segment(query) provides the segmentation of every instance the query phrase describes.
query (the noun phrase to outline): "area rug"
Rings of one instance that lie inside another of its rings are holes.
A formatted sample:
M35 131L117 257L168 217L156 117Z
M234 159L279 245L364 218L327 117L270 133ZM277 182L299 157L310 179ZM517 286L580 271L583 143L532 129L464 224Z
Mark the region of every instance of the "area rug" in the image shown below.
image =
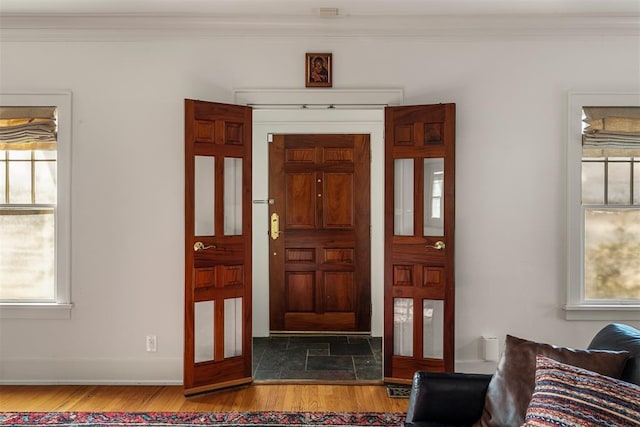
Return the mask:
M345 427L390 426L402 426L405 419L405 413L350 412L191 412L5 412L0 414L0 425L22 427L50 425L61 426L132 427L136 426L145 427L180 427L212 425L229 427L234 426L245 426L249 425L274 427L279 426L341 426Z

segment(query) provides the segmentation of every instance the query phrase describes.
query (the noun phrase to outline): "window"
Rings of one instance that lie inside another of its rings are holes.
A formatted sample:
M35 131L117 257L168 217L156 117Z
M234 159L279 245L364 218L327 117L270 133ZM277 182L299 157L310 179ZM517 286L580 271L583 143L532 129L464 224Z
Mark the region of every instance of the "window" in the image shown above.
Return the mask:
M0 94L0 242L0 316L5 317L19 317L64 318L69 317L70 299L69 261L70 235L70 93L53 94Z
M569 105L570 129L569 133L568 160L567 228L568 232L568 295L566 308L568 319L632 320L640 318L640 94L571 94Z

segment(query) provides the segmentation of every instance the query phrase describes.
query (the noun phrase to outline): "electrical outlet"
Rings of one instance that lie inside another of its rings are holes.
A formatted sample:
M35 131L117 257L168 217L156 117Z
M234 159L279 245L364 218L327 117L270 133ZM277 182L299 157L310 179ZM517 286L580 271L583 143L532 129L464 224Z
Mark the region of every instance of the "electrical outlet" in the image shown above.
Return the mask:
M149 352L156 352L157 350L157 339L156 335L147 335L146 338L146 351Z

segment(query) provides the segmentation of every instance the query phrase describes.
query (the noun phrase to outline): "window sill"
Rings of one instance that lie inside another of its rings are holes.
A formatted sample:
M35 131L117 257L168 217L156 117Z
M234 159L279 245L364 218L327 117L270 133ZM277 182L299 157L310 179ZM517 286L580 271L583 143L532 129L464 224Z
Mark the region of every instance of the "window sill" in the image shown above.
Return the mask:
M564 307L566 320L606 320L615 321L640 320L640 305L636 304L630 304L626 305L620 304L612 304L606 305L567 305Z
M71 318L71 310L74 304L42 303L0 303L0 319L58 319L62 320Z

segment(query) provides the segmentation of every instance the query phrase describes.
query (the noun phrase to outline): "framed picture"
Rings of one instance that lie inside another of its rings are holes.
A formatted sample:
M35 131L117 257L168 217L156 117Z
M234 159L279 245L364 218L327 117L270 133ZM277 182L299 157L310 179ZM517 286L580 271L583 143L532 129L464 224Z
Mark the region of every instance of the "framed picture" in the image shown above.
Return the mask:
M305 71L306 69L305 86L308 87L332 87L332 53L306 53L306 64Z

